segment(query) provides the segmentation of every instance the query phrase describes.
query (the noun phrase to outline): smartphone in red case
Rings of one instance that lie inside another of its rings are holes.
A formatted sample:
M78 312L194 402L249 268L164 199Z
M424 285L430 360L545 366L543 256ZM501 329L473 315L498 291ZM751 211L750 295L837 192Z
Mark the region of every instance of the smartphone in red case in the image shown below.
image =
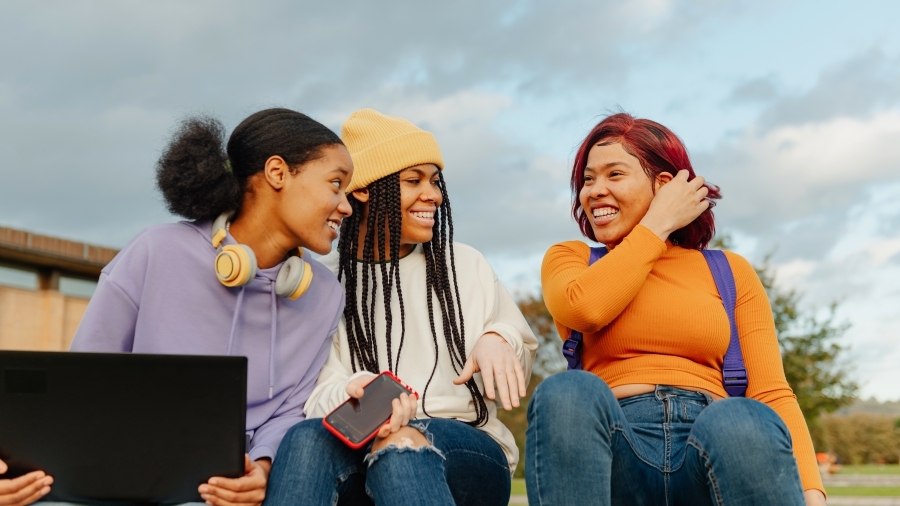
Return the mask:
M340 405L323 418L323 426L351 448L359 449L375 437L378 431L390 418L393 412L392 401L403 393L412 394L418 399L418 394L411 388L389 371L383 371L364 387L364 396L359 399L351 398Z

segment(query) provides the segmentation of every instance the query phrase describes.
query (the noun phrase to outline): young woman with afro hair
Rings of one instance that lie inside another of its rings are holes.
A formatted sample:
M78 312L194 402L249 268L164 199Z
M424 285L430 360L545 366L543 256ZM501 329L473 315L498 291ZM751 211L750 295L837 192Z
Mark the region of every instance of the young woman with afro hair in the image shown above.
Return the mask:
M344 191L352 177L353 165L346 148L335 133L302 113L284 109L269 109L255 113L239 123L226 142L224 126L214 119L201 117L184 120L157 163L157 182L170 211L188 220L146 227L103 269L100 280L70 347L73 351L246 356L248 361L246 430L249 440L245 462L246 476L230 479L214 476L197 488L204 502L214 506L259 505L264 499L270 466L286 430L304 419L303 407L325 361L343 309L344 293L335 276L301 249L328 254L340 223L352 213ZM0 504L28 504L49 493L50 477L40 477L16 496L4 497L11 480L0 480Z

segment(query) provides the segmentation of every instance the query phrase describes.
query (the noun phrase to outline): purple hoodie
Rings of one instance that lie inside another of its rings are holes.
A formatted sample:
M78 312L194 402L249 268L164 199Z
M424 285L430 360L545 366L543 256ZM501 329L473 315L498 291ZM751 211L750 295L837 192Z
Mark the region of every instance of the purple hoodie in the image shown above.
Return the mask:
M99 283L71 345L72 351L207 355L235 355L248 357L248 406L246 426L251 439L249 453L251 459L274 458L281 440L288 429L305 418L303 407L313 388L329 350L343 310L344 292L334 275L317 261L304 257L312 266L314 278L309 290L296 301L274 295L274 283L281 264L268 269L259 269L254 280L243 288L228 288L219 283L214 270L215 249L210 242L211 221L156 225L143 230L103 269ZM223 244L235 244L229 233Z

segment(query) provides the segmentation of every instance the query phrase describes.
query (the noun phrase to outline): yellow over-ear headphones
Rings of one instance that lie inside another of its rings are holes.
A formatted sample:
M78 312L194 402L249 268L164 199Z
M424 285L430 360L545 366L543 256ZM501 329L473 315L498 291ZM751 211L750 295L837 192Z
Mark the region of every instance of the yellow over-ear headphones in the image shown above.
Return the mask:
M221 246L227 234L228 223L235 212L227 212L220 215L213 223L211 230L211 238L212 244L218 251L215 261L215 271L220 282L227 287L235 287L247 285L254 279L257 271L257 263L255 255L251 248L242 244ZM278 295L294 300L303 295L312 283L313 273L310 265L302 259L303 252L302 248L298 248L298 255L289 257L281 267L276 278L275 290Z

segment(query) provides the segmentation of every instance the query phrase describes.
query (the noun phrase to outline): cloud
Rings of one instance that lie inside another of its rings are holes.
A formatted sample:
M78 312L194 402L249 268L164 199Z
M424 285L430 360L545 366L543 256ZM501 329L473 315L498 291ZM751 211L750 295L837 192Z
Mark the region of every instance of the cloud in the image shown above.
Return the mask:
M744 81L732 90L727 103L761 105L757 119L710 150L695 156L695 163L709 179L722 186L724 198L716 209L721 228L751 239L754 258L773 252L778 284L802 293L804 308L823 312L831 303L838 303L838 319L852 324L842 342L849 347L864 394L886 399L897 397L889 386L900 380L895 364L899 361L900 318L895 310L900 294L900 176L900 60L875 49L826 68L811 88L801 92L785 92L774 76Z
M542 155L527 144L510 137L497 127L497 117L516 104L512 98L503 94L469 91L463 92L433 100L424 95L418 96L401 95L379 100L385 113L402 116L433 132L442 148L446 167L445 172L458 239L471 244L486 253L505 252L531 253L537 251L542 252L553 243L578 233L568 214L569 199L568 184L569 169L566 160Z
M472 229L480 228L491 196L479 186L486 181L522 198L537 199L549 185L539 180L548 165L564 164L533 146L516 129L502 130L491 124L511 102L540 101L577 89L589 94L627 81L636 48L669 48L655 37L668 37L685 19L698 20L718 12L716 7L689 11L668 0L644 0L623 5L603 2L483 2L423 3L410 0L390 3L226 2L31 2L11 0L0 4L0 140L4 161L0 168L0 214L4 224L116 246L124 244L142 225L168 219L153 186L153 165L178 119L190 114L210 113L232 126L254 111L271 106L286 106L305 111L336 129L345 115L360 107L386 107L438 130L448 158L459 160L458 200L473 202ZM558 229L559 222L535 215L523 215L523 222ZM528 237L504 223L503 239ZM485 241L486 248L502 247L503 243ZM460 210L460 220L468 224L467 211ZM520 212L513 200L505 210ZM472 235L479 243L487 233ZM510 248L525 244L515 239Z
M732 89L724 103L736 105L756 105L760 107L756 120L723 138L716 147L695 157L699 165L707 169L711 179L722 183L727 195L719 211L733 226L759 234L770 231L774 225L783 225L791 234L799 227L817 226L810 222L833 219L830 214L862 199L861 188L878 181L895 181L900 175L900 56L889 56L876 47L824 69L811 87L800 92L786 92L774 74L743 81Z
M774 80L769 77L748 80L742 83L733 89L726 102L738 104L760 102L767 102L778 97L778 90Z
M781 286L795 289L803 295L803 305L809 309L824 309L832 303L838 302L837 319L852 324L843 341L849 348L854 363L859 364L855 373L864 386L863 393L885 399L897 398L893 387L900 378L900 371L895 367L900 359L900 351L896 344L900 339L900 318L896 310L900 290L900 182L889 184L872 186L866 189L863 201L846 210L847 220L852 225L834 234L834 242L819 259L795 259L776 265L777 279Z
M824 71L812 88L802 93L786 95L770 105L761 115L759 123L764 129L775 129L785 125L797 125L827 121L839 117L863 118L871 114L897 105L900 100L900 58L890 58L877 48L840 63Z
M820 257L850 223L843 210L864 198L864 189L872 185L900 180L900 110L887 110L863 119L839 117L824 121L784 126L770 130L749 129L736 139L727 141L711 153L702 153L695 157L695 163L709 179L722 187L724 198L716 210L724 225L755 235L768 237L770 246L775 243L781 244L781 254L790 253Z

